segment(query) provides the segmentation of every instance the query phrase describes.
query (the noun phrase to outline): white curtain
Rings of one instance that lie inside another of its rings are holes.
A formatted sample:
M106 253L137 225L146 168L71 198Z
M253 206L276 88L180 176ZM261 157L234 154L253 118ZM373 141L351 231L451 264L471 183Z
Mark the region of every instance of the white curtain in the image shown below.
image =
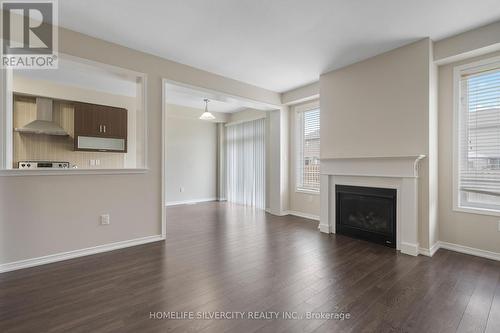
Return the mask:
M265 119L257 120L227 126L226 140L227 168L227 201L252 206L263 209L265 208Z

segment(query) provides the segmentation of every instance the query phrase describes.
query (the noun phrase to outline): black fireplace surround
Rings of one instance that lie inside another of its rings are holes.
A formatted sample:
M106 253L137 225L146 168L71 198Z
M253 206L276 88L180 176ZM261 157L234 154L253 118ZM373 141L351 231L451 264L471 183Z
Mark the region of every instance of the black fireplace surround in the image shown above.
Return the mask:
M396 201L397 193L395 189L337 185L335 186L336 208L336 233L370 241L376 243L382 244L389 247L396 248Z

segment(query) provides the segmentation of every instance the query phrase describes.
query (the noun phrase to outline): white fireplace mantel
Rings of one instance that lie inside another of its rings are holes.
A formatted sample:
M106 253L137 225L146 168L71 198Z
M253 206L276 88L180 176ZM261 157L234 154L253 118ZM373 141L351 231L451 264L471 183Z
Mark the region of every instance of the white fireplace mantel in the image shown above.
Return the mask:
M362 186L397 189L397 206L396 219L397 225L396 248L403 253L411 255L418 255L419 250L418 237L418 179L419 163L426 155L413 155L411 156L352 157L333 158L321 159L321 177L320 182L321 192L320 224L319 228L321 232L330 233L335 233L335 185Z

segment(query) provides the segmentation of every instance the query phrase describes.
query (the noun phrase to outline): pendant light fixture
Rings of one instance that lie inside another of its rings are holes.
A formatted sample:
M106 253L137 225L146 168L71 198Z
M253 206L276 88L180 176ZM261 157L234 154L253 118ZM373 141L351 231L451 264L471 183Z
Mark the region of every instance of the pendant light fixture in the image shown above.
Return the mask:
M208 110L208 104L209 100L208 99L204 99L205 105L205 110L203 114L201 115L199 119L204 120L214 120L215 118L215 116L211 114Z

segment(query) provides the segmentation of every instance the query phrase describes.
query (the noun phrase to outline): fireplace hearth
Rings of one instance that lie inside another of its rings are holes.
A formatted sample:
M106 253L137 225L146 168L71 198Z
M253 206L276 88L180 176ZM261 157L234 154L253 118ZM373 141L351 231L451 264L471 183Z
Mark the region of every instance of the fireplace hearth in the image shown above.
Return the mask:
M394 248L396 248L396 203L397 193L396 189L357 186L335 185L336 205L336 233L366 240Z

